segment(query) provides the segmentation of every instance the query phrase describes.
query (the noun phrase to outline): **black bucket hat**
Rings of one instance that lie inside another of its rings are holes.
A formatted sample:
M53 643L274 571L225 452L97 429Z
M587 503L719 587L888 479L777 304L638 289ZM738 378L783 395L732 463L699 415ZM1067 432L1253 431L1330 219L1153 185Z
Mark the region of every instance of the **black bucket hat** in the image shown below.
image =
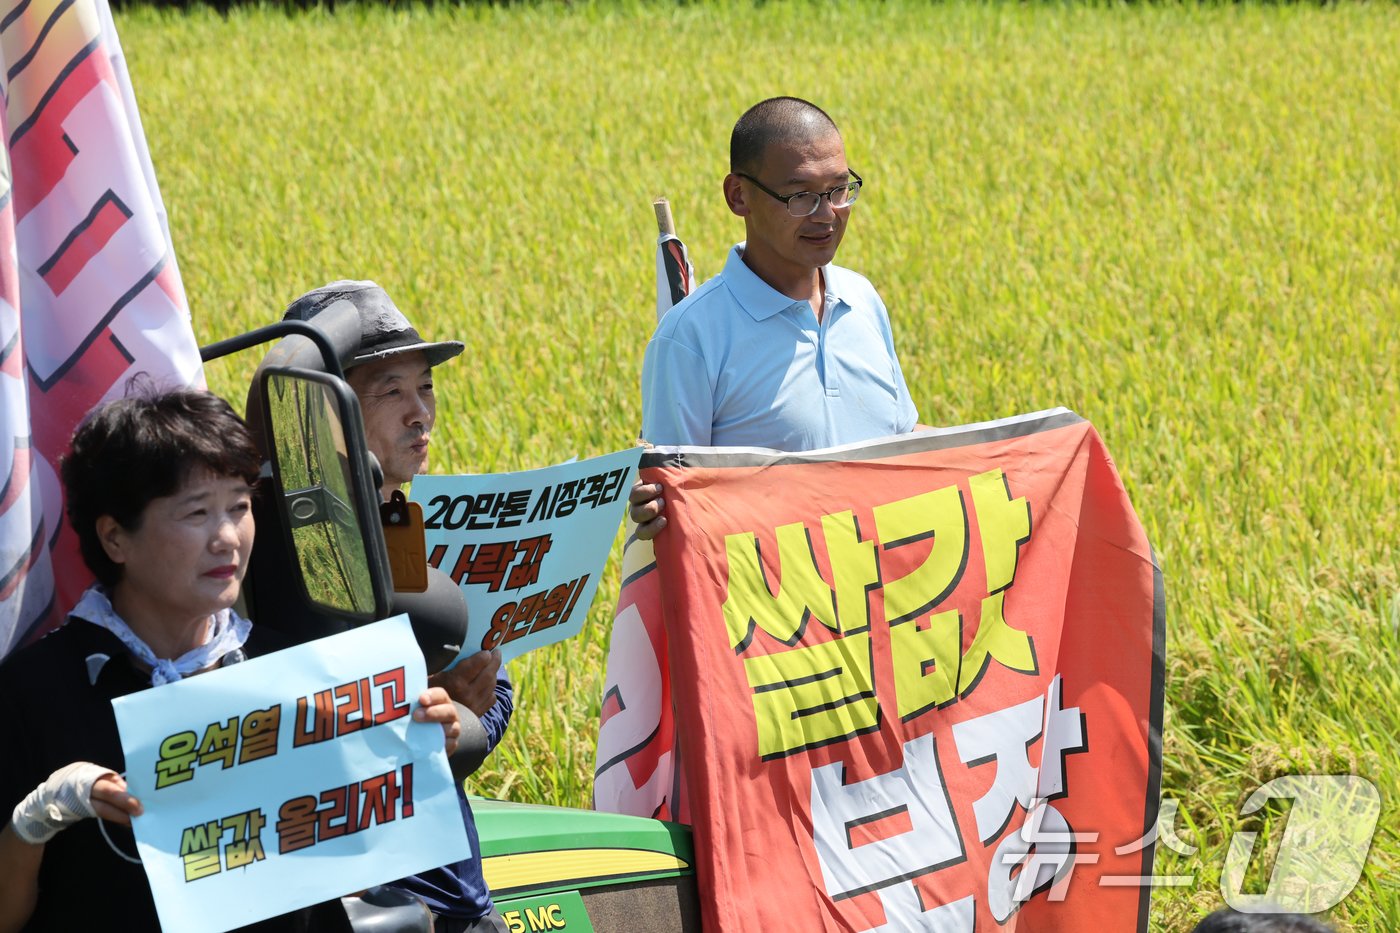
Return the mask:
M382 288L372 281L339 280L305 293L293 301L284 312L283 320L309 321L321 310L337 300L349 300L358 309L361 327L360 347L347 368L409 352L423 352L431 368L462 353L465 345L459 341L425 341Z

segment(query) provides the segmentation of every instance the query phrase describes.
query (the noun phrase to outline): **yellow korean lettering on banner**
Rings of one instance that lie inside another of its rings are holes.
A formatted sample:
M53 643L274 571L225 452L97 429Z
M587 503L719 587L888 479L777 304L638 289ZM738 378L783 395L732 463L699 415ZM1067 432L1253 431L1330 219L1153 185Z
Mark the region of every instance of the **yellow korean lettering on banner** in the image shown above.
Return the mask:
M810 614L833 629L836 621L831 589L818 572L806 527L799 522L777 527L775 532L778 548L779 581L774 593L765 577L756 536L750 532L728 535L725 541L729 572L723 615L732 647L742 650L750 643L756 626L782 643L795 643Z
M821 542L829 561L831 582L823 578L809 528L800 522L778 526L774 532L778 553L775 586L766 572L756 534L748 531L725 536L728 575L723 614L730 643L741 656L753 697L761 754L766 758L845 739L879 726L879 708L873 680L870 626L870 593L880 589L889 633L898 715L906 721L968 694L994 660L1009 670L1032 674L1038 669L1033 639L1005 619L1005 594L1015 580L1019 550L1030 538L1030 508L1025 497L1012 498L1005 474L998 469L968 478L974 515L957 483L873 507L878 542L863 539L853 510L821 515ZM963 614L957 610L935 611L965 579L975 517L987 584L971 643L963 651ZM819 644L801 644L808 622L813 618L841 637ZM790 649L754 657L749 650L759 629ZM890 565L897 565L904 575L893 578ZM928 553L914 549L923 541Z
M955 485L877 506L873 511L880 540L886 552L933 537L933 544L925 560L917 567L898 579L886 579L883 589L886 621L892 625L922 614L933 608L953 591L961 577L966 564L968 545L967 515L960 490Z
M980 535L989 596L983 599L977 633L964 656L959 677L958 692L962 694L974 687L990 661L995 660L1009 669L1024 673L1034 673L1037 668L1033 642L1025 632L1009 625L1004 614L1005 594L1015 579L1020 546L1029 541L1031 531L1030 508L1025 497L1012 498L1004 473L998 469L971 477L969 481Z
M1035 673L1037 666L1033 643L1025 632L1011 627L1004 618L1003 607L1005 591L990 595L982 600L981 616L977 632L964 655L959 677L958 693L962 695L974 687L989 663L993 659L1009 669L1024 673Z
M836 605L840 632L846 634L863 631L869 628L869 593L879 582L879 570L873 541L862 540L853 512L848 511L822 516L823 533L835 583Z
M872 672L871 637L868 632L768 655L744 658L744 669L752 690L757 723L760 754L766 758L847 738L878 727L879 715Z
M981 538L988 593L996 593L1010 586L1014 580L1020 546L1030 540L1030 507L1025 497L1011 498L1003 470L997 469L970 478L969 482Z
M961 618L957 611L950 610L932 615L921 625L922 620L911 619L890 628L891 649L898 704L899 717L907 720L956 699L961 646Z

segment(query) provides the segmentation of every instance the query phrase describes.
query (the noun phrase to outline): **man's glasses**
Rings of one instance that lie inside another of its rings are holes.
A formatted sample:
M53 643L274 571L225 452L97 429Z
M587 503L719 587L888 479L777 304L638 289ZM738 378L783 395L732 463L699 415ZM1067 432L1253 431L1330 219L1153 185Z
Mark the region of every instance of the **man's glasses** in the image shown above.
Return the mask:
M844 184L836 186L825 192L800 192L790 195L782 195L768 188L755 178L745 173L736 171L736 175L751 182L768 195L785 204L791 216L799 218L810 216L818 210L822 198L826 197L834 209L847 208L856 201L863 181L854 171L849 171L852 180Z

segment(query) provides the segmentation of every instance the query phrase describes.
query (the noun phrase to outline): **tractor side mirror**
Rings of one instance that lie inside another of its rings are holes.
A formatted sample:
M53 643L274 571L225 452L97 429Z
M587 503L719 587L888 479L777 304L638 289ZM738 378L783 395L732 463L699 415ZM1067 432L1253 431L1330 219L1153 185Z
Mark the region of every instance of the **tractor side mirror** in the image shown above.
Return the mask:
M266 367L261 373L261 408L266 452L272 475L261 502L254 570L259 620L301 638L316 637L390 615L391 587L377 498L370 484L370 467L357 400L342 381L326 374L297 368Z

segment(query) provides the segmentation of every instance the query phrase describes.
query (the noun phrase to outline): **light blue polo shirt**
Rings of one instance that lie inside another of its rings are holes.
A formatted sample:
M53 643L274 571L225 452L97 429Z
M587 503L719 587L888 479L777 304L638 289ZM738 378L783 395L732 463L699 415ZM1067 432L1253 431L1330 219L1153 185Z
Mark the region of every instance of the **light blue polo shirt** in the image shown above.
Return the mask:
M665 314L646 350L642 374L643 438L657 445L761 447L793 452L824 448L912 431L918 419L894 349L887 311L871 284L859 274L834 265L825 265L825 304L820 325L810 303L786 297L759 278L742 260L742 242L730 251L723 271Z

